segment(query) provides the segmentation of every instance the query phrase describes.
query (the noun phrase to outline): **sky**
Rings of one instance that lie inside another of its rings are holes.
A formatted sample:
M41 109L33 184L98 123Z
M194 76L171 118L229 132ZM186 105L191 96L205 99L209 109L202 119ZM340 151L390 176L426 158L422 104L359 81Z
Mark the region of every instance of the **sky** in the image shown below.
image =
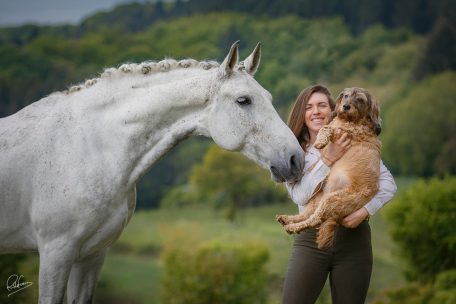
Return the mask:
M107 11L119 4L133 2L135 0L0 0L0 27L21 25L26 23L45 24L75 24L79 22L85 17L99 11ZM135 2L146 2L145 0Z

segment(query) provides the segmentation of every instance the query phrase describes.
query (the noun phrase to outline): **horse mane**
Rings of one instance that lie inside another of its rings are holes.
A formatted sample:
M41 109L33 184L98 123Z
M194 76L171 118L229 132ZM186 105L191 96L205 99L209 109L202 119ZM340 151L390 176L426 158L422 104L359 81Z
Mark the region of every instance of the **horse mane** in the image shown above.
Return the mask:
M175 69L200 68L206 70L213 68L219 67L219 63L215 61L199 61L192 59L185 59L178 61L172 58L168 58L158 62L146 61L138 64L136 63L125 63L116 68L115 67L107 68L101 73L99 77L86 80L84 83L69 87L68 90L64 91L65 94L70 94L92 86L98 82L101 79L120 77L127 75L147 75L170 71Z

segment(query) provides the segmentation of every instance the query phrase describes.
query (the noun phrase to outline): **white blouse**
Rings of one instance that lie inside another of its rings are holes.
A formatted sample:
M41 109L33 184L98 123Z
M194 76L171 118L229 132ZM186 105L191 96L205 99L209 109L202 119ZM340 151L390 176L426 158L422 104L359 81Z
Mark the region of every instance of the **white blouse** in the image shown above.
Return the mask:
M295 183L285 183L292 200L298 205L299 213L302 213L307 203L308 202L317 186L323 181L330 171L330 169L320 158L320 151L313 146L312 145L306 153L306 159L304 171L305 173L301 180ZM381 160L380 165L379 189L376 195L364 206L370 215L374 214L388 202L392 199L397 190L397 187L393 177ZM308 173L307 171L316 163L316 164Z

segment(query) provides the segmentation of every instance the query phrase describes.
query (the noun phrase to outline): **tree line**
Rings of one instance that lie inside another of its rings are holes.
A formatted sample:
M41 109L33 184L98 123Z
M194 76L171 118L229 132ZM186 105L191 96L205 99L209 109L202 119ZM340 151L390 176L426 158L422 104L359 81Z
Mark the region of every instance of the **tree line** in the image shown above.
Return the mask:
M146 60L160 60L166 57L221 60L232 41L241 40L241 57L245 57L258 40L264 44L262 63L256 77L261 84L273 94L275 106L285 121L293 100L304 87L318 82L327 84L335 95L347 86L367 87L380 101L384 120L383 147L383 159L395 174L426 176L456 172L455 165L450 156L454 154L454 85L454 57L450 51L456 46L456 30L450 23L439 24L428 36L422 36L405 29L390 30L378 24L365 29L362 34L354 35L342 17L309 20L293 15L274 18L267 16L259 17L238 13L208 13L156 23L137 33L127 33L116 28L95 30L76 37L66 35L52 27L30 40L24 39L22 45L11 41L0 44L0 116L6 116L51 93L95 76L107 67L119 65L124 62L140 62ZM139 185L139 207L157 207L164 194L175 186L183 185L191 173L192 166L201 161L210 143L192 139L163 159ZM23 34L28 35L29 27Z

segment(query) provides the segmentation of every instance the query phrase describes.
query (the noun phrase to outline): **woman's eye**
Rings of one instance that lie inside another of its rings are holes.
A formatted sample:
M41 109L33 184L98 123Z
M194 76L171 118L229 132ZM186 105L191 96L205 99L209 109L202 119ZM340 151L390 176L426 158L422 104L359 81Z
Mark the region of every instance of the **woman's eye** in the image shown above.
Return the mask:
M236 101L238 104L243 105L247 105L251 104L251 99L248 97L239 97Z

